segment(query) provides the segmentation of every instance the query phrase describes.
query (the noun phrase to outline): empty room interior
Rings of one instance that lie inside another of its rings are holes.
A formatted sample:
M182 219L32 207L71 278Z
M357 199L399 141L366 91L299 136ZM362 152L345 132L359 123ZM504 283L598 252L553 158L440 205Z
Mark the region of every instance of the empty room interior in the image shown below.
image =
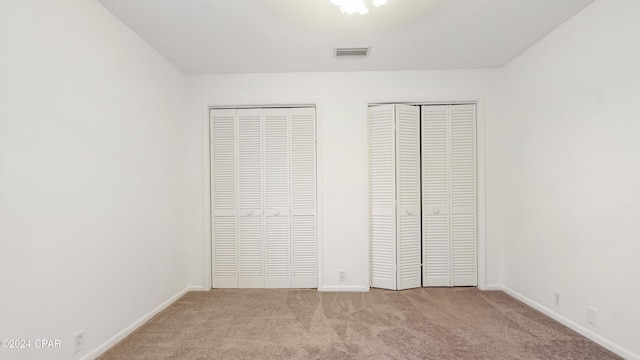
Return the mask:
M0 334L2 359L187 358L610 358L640 359L640 61L640 0L174 0L0 0ZM265 340L248 353L230 353L230 336L259 339L278 336L278 321L282 321L281 333L292 333L287 350ZM482 330L499 310L500 337L531 346L490 343ZM241 329L237 322L253 313L271 327ZM478 336L440 338L430 321L454 335L476 328ZM187 321L173 328L171 347L159 332L175 319ZM543 322L516 339L519 324L534 320ZM405 340L417 334L432 336L434 343ZM235 317L227 312L235 305L248 306ZM208 352L188 344L210 341ZM267 309L266 301L285 301ZM394 320L399 330L384 327ZM321 329L331 335L314 337ZM407 315L410 307L421 315Z

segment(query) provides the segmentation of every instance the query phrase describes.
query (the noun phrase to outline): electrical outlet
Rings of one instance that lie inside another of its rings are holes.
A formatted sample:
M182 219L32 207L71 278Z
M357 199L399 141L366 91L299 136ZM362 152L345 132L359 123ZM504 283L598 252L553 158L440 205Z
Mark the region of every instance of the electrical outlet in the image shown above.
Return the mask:
M344 270L340 270L338 274L339 281L343 282L346 281L346 272Z
M597 322L598 312L596 309L592 307L588 307L587 312L587 322L591 325L595 327L597 326Z
M79 351L83 350L84 346L84 332L82 329L73 335L74 347L74 354L79 352Z
M555 292L554 290L554 301L556 306L560 306L561 304L561 297L560 292L556 290Z

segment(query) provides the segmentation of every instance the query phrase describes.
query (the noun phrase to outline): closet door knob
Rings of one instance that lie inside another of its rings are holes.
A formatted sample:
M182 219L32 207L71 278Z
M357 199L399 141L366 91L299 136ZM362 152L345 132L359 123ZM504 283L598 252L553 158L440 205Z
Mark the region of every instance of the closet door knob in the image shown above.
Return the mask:
M411 210L407 210L407 214L409 215L413 215L413 211Z
M253 215L253 211L251 210L247 212L248 217L249 216L252 216Z
M440 210L439 209L435 209L434 208L433 213L438 214L440 213Z
M279 216L280 212L279 210L275 210L274 213L275 216Z

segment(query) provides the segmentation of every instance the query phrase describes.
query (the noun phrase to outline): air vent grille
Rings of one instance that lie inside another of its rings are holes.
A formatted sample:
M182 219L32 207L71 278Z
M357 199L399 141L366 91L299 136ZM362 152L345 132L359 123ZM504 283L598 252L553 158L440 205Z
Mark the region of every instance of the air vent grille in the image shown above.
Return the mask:
M367 56L369 52L370 48L366 47L362 47L358 48L336 48L335 51L335 56L337 57L354 56Z

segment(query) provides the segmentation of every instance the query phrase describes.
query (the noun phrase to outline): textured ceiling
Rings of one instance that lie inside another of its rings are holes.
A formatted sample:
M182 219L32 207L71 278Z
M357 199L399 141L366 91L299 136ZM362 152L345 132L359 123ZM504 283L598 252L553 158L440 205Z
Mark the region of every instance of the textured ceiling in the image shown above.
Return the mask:
M370 5L371 11L366 15L345 15L328 0L98 0L107 8L186 74L391 70L415 70L501 67L595 0L389 0L387 5L376 8ZM371 47L370 55L365 58L334 58L335 47Z

